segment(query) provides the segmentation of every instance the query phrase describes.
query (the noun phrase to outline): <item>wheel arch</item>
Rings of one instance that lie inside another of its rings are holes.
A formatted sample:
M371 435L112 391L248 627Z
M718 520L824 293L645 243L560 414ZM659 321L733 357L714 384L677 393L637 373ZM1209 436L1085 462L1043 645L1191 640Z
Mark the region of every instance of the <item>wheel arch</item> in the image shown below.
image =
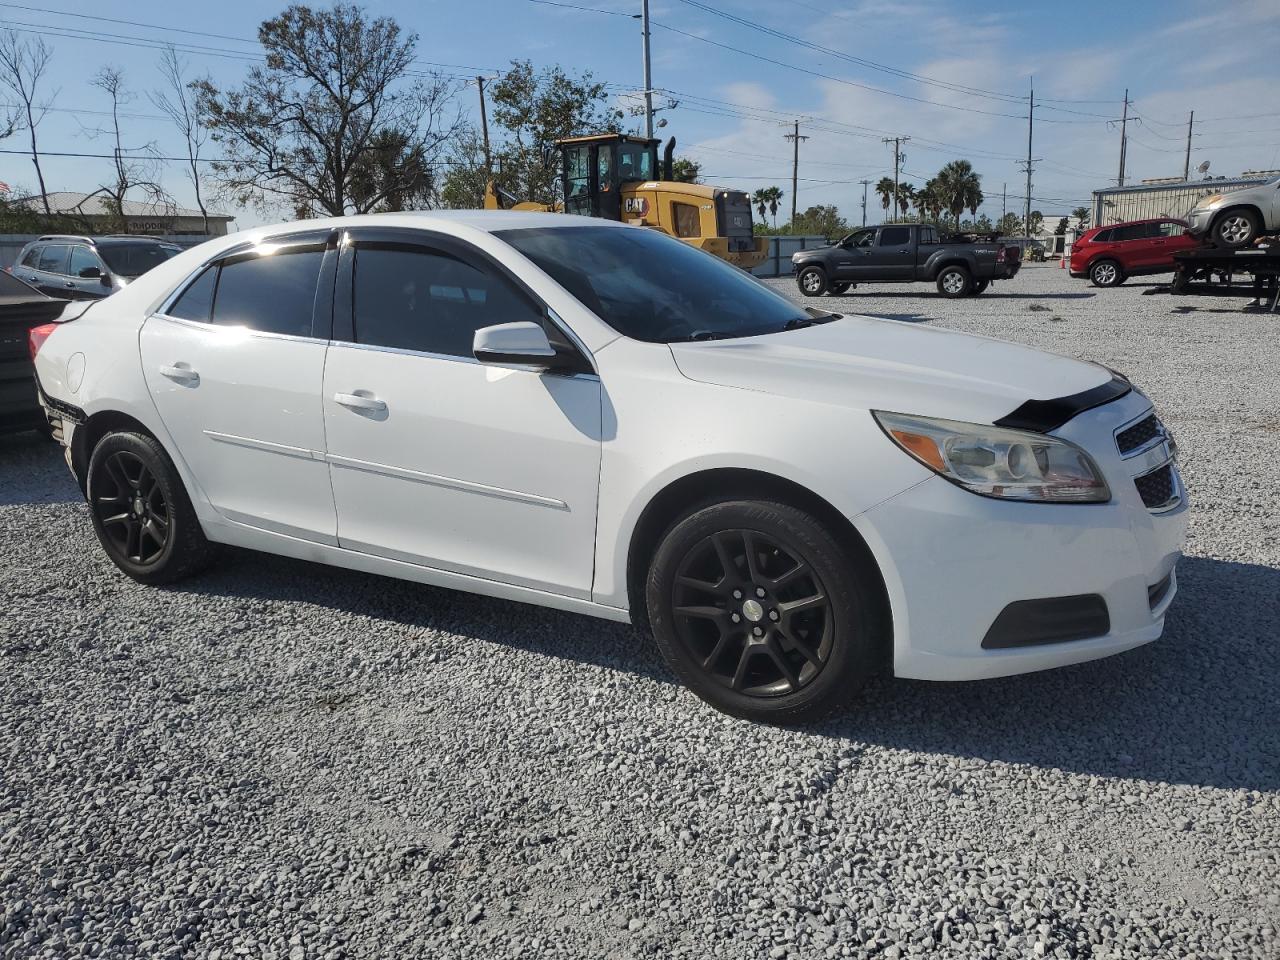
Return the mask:
M145 424L130 414L114 409L105 409L92 414L74 430L71 446L71 468L83 494L87 490L87 469L92 452L103 437L112 432L136 432L150 437L165 447L163 440Z
M679 519L701 506L716 502L745 499L770 499L810 512L832 531L837 541L870 576L872 591L877 600L877 615L885 626L886 648L881 654L887 659L892 656L892 621L888 591L880 566L868 544L850 520L838 509L823 497L795 481L761 470L746 468L718 467L687 474L672 481L656 493L645 506L631 534L627 554L626 572L628 605L633 623L642 629L649 628L644 586L650 561L664 535Z
M954 255L941 258L932 266L929 279L935 281L943 270L949 267L956 266L964 268L972 278L975 274L975 266L963 257Z

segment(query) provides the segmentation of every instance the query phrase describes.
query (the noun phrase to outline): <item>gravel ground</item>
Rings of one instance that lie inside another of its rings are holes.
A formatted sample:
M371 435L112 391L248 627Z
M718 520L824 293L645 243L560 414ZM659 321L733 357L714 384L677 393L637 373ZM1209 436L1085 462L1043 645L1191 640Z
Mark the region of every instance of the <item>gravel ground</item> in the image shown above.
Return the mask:
M233 552L209 576L169 589L142 588L119 575L95 545L86 511L53 446L29 437L0 439L0 957L390 958L511 957L1280 957L1280 647L1280 380L1280 318L1241 315L1238 302L1144 297L1136 284L1099 292L1051 267L1031 267L976 299L946 302L924 287L879 288L824 305L991 334L1115 365L1145 386L1179 436L1195 507L1181 585L1163 641L1112 659L1032 676L957 685L879 679L842 718L805 730L768 729L719 716L674 684L649 643L626 626L243 552Z

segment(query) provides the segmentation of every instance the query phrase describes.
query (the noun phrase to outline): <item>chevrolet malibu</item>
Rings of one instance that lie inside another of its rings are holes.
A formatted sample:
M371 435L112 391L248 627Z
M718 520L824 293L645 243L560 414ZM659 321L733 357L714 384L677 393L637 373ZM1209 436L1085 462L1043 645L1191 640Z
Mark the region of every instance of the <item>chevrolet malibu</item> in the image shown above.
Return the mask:
M988 338L802 308L732 266L649 229L564 215L471 212L391 214L289 224L211 241L160 265L105 301L70 306L60 321L31 331L41 399L87 500L101 548L127 576L152 585L197 573L221 543L632 623L650 629L673 672L703 699L731 714L778 723L812 719L840 706L877 668L915 679L960 680L1013 674L1098 658L1157 639L1173 595L1188 506L1169 437L1144 393L1111 370Z

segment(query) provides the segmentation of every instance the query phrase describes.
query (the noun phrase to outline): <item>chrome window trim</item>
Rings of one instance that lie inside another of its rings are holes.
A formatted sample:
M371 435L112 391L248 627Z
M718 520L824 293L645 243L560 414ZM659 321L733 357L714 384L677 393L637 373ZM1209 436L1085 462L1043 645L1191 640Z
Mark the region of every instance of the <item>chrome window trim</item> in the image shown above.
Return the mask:
M473 357L437 353L371 344L364 344L341 340L328 341L330 347L406 356L434 360L457 362L466 364L557 376L566 379L581 379L599 382L599 374L578 372L570 374L557 373L556 371L540 368L535 364L500 364L483 362Z
M204 331L215 330L243 330L248 336L258 339L267 339L324 344L332 343L328 339L308 336L292 335L260 330L240 325L225 325L209 322L176 317L158 311L151 314L149 319L158 319Z

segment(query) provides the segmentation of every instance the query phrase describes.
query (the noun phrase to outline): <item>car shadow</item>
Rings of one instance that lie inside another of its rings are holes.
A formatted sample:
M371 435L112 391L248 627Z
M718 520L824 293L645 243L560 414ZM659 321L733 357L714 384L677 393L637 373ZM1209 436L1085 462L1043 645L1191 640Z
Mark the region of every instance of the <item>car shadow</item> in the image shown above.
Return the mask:
M0 502L0 506L29 505L74 502L84 500L62 457L62 448L46 435L33 431L0 435Z
M946 683L876 677L843 715L805 728L810 733L896 749L1058 769L1077 773L1255 790L1280 790L1280 727L1273 718L1280 695L1280 589L1280 568L1189 557L1179 564L1179 588L1161 640L1124 654L1072 667L988 681ZM676 682L646 635L631 627L564 612L238 550L209 575L168 588L195 594L258 600L297 599L343 612L450 633L531 652L625 671L663 684Z
M1066 293L1042 293L998 292L992 287L978 296L981 300L996 299L1068 300L1093 298L1098 295L1094 292ZM854 291L841 295L837 298L857 300L861 297L873 297L879 299L918 299L925 297L943 299L937 292L920 290L914 292L865 290L860 286Z

